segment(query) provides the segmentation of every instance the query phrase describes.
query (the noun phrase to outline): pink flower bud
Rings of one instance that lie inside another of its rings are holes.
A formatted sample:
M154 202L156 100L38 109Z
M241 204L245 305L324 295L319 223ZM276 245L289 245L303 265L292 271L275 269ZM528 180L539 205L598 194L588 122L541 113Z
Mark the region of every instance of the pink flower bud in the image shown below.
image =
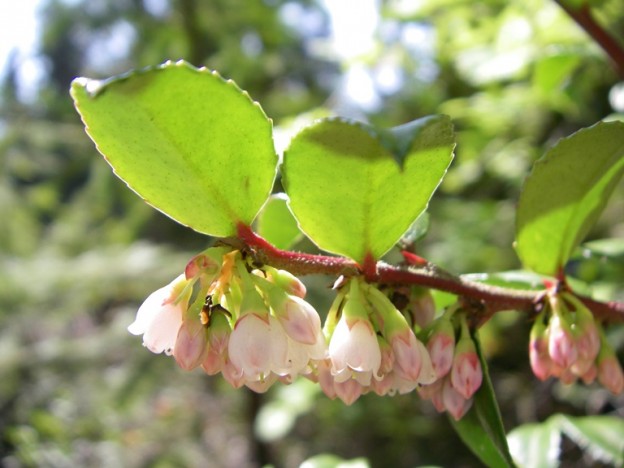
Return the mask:
M428 289L418 288L411 300L408 307L415 322L420 328L425 328L432 322L436 312L433 297Z
M421 398L425 400L432 399L435 394L441 393L442 386L445 379L441 379L433 382L433 383L421 386L418 388L418 392Z
M455 390L466 399L470 398L480 386L482 382L482 371L480 362L471 336L465 321L462 323L462 334L459 342L457 345L450 375L450 380Z
M314 308L304 300L299 297L290 295L284 303L282 310L276 311L276 315L286 332L292 339L301 343L312 345L316 344L318 339L321 328L320 317Z
M446 409L456 421L457 421L463 417L472 405L472 399L464 397L461 392L457 391L451 383L449 379L447 378L442 388L442 400Z
M217 352L209 347L207 352L202 365L203 370L209 375L215 375L222 371L225 364L225 355Z
M442 391L442 387L440 387L440 391L431 395L431 402L438 413L444 413L445 410L446 412L446 406L444 406L444 400ZM440 382L444 383L447 379L442 379Z
M420 351L421 357L421 371L420 371L417 383L421 385L427 385L432 383L438 379L438 378L432 364L431 359L427 350L425 346L421 341L417 341L417 345Z
M353 379L350 379L343 382L335 382L334 386L336 394L345 404L349 406L355 402L363 393L363 388L360 383Z
M578 359L572 366L572 370L576 375L581 376L587 372L593 365L597 357L600 350L600 337L596 325L590 312L586 309L582 311L577 309L577 320L575 334L576 346L578 354Z
M392 348L395 359L395 364L394 369L398 376L401 378L415 382L418 380L422 365L421 351L417 344L417 340L413 332L408 328L405 333L396 333L392 338L390 343Z
M578 352L576 347L576 343L572 334L568 323L562 318L560 314L555 314L551 319L549 325L549 343L548 348L550 357L555 364L564 369L568 369L578 358Z
M207 353L207 329L200 321L198 317L194 318L190 317L185 319L179 329L173 352L173 356L180 367L185 370L189 371L201 365L204 360Z
M318 382L322 390L326 396L333 400L337 397L336 391L334 385L334 378L331 373L331 362L327 359L328 360L321 361L317 363Z
M617 395L624 391L624 373L621 366L612 350L608 344L606 346L603 344L604 351L601 351L598 361L597 377L599 382L612 393Z
M531 367L536 377L541 380L545 380L552 375L553 363L548 353L548 337L543 320L543 314L540 314L533 325L531 330L529 348L529 355Z
M452 324L448 317L445 315L438 319L435 323L432 334L427 342L427 347L431 359L432 365L437 377L441 378L448 374L451 369L455 350L455 332Z
M380 396L384 396L392 392L394 385L394 381L395 379L393 373L386 373L383 378L379 380L375 379L371 379L370 389L375 393Z
M394 367L394 363L395 359L392 349L388 343L383 337L378 335L377 338L381 354L381 363L379 371L379 375L385 375L391 373Z
M185 268L185 276L188 280L196 278L203 273L208 272L214 274L219 270L219 265L214 259L209 256L204 252L193 257L187 264Z
M281 270L270 267L264 267L265 272L269 280L270 281L279 287L288 294L303 298L306 296L306 286L295 276L285 270Z

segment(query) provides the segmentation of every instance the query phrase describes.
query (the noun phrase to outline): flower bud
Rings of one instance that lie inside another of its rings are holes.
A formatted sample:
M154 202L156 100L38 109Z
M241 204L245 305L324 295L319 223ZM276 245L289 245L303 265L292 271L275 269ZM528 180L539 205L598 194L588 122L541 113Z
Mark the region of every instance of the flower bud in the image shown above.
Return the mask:
M331 372L331 361L328 359L318 362L317 367L318 382L322 390L326 396L333 400L337 397L336 390L334 384L334 378Z
M383 325L383 335L385 339L391 347L394 359L394 365L393 369L397 377L414 383L418 382L423 363L423 358L422 354L424 347L418 346L419 342L404 316L400 313L389 299L383 293L373 286L368 286L365 290L365 296L378 314ZM423 353L427 354L426 349Z
M570 326L565 316L560 312L556 311L551 319L548 327L549 331L549 343L548 348L549 356L555 364L563 369L568 369L571 365L575 363L578 358L578 353L575 340L572 333Z
M263 269L265 271L268 280L280 288L288 294L296 296L303 299L306 295L306 287L298 278L287 271L273 268L268 266L264 266Z
M600 350L600 336L594 319L592 314L582 302L572 294L564 294L563 298L574 306L574 326L573 330L578 357L576 361L571 367L573 372L579 376L586 374L593 365Z
M205 251L193 257L187 264L185 268L185 277L189 280L198 278L201 275L208 275L211 281L219 271L223 256L226 250L222 248L213 248L205 249Z
M545 380L552 375L553 363L548 353L548 337L546 325L544 323L544 314L542 311L536 319L531 329L529 348L529 355L531 367L536 377L541 380Z
M447 378L442 388L442 399L444 406L454 419L457 421L463 417L472 405L472 399L466 397L452 385L450 379Z
M461 332L461 336L456 348L450 375L450 380L455 390L466 399L470 398L480 386L482 382L482 371L480 361L468 327L464 317L462 319Z
M202 364L206 356L208 348L207 345L207 329L200 321L199 316L193 317L188 313L179 329L173 352L173 356L178 364L182 369L190 371Z
M451 369L455 348L455 330L448 315L444 314L434 322L432 331L427 343L427 348L431 359L432 365L437 377L441 378L448 374Z
M353 379L349 379L343 382L335 382L334 385L335 391L337 396L348 406L352 404L362 395L363 391L363 387L357 380Z
M208 350L201 368L209 375L214 375L222 371L225 365L227 354L229 338L232 330L229 321L224 312L219 311L213 311L209 320L206 325L208 326L208 342L207 346Z
M413 319L417 326L421 328L425 328L432 322L435 315L435 303L433 297L428 289L418 287L414 287L412 290L412 296L408 308Z
M600 330L601 346L599 355L597 359L597 377L599 382L606 388L614 394L620 394L624 389L624 373L611 346L607 340L602 329Z
M304 300L297 296L289 295L286 299L279 310L274 309L276 317L284 328L289 337L298 342L306 344L313 345L317 343L321 326L320 317L314 308Z

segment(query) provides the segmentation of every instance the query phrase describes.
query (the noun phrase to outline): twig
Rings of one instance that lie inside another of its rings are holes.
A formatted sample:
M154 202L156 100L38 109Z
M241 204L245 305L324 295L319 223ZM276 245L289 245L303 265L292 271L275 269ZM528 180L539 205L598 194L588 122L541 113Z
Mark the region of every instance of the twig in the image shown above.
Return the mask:
M421 267L391 265L377 261L375 274L371 272L370 266L361 266L348 258L302 253L282 250L275 247L251 230L248 226L240 225L238 229L238 239L231 241L252 256L256 262L287 270L298 276L310 274L341 275L347 276L364 275L371 282L394 285L418 285L452 293L481 306L474 312L481 315L476 322L482 323L488 320L494 313L506 310L516 310L530 313L534 311L537 304L544 295L544 290L534 291L505 288L467 280L441 270L432 264L428 263ZM624 303L614 302L602 302L586 297L579 297L598 319L610 322L624 322Z
M581 27L597 42L612 60L619 75L624 78L624 47L614 39L601 25L596 22L591 13L588 3L583 3L583 5L577 8L572 7L564 0L556 0L554 1Z

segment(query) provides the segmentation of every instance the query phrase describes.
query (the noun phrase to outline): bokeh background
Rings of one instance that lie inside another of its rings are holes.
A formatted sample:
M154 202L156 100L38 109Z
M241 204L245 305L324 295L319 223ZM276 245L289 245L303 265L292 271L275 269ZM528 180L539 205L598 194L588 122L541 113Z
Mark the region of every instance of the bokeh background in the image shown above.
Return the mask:
M600 49L553 1L539 0L387 0L31 0L1 3L0 105L0 466L101 467L214 467L297 466L305 459L325 452L373 466L478 466L479 462L461 443L445 418L414 394L385 399L369 394L350 407L326 398L305 380L260 396L246 390L233 390L220 378L181 371L169 357L152 355L126 330L143 298L178 275L190 257L207 246L211 240L178 225L146 205L118 180L87 138L68 95L69 82L76 76L103 78L135 68L180 59L218 70L258 100L283 136L316 117L336 114L386 126L398 125L431 113L447 113L454 119L458 137L457 158L429 210L429 234L417 244L420 254L456 273L496 273L520 268L513 250L514 208L523 180L535 160L559 138L604 118L621 118L624 111L624 86ZM526 352L530 325L526 317L507 311L487 324L482 335L507 429L547 418L551 413L624 415L624 400L598 387L540 382L531 375ZM624 300L624 188L621 183L586 245L568 267L579 288L598 297ZM594 2L596 21L622 44L624 40L624 3L616 0ZM330 300L330 277L305 278L311 288L310 300L322 311ZM562 447L567 466L601 466L567 438ZM612 327L609 338L623 356L624 329ZM296 249L315 251L304 239Z

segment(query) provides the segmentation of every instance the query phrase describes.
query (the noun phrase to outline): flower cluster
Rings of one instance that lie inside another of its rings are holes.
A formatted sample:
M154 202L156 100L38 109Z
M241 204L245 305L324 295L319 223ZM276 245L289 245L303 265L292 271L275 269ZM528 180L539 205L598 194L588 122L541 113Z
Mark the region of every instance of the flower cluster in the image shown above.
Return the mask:
M440 412L447 410L457 421L468 411L472 404L472 397L481 385L483 376L483 372L473 339L467 324L465 315L457 312L453 309L449 309L428 328L427 348L430 354L432 363L436 378L434 382L419 389L420 396L426 399L430 399L435 407ZM459 333L459 340L455 338Z
M607 341L601 326L595 322L592 314L582 302L571 293L551 291L547 294L543 309L538 316L532 328L530 337L529 354L532 370L539 379L544 380L552 376L560 379L565 383L571 383L579 379L588 384L597 379L605 387L615 394L624 391L624 374L612 348Z
M186 370L201 368L209 375L221 374L235 388L246 386L258 392L266 391L276 380L288 384L300 375L319 383L322 390L331 398L338 398L350 405L363 394L371 392L381 395L410 392L417 389L440 410L446 409L457 419L470 407L472 396L481 383L481 367L464 314L449 312L433 321L435 309L429 291L419 288L407 288L382 291L359 276L340 280L336 286L337 294L323 327L317 311L304 300L306 288L299 280L288 272L265 265L253 265L240 251L216 246L203 252L188 263L183 274L150 295L140 307L135 320L128 328L131 333L143 336L143 343L151 352L172 355L180 367ZM426 338L426 346L417 336Z
M329 312L324 328L325 334L329 343L327 360L319 363L317 377L322 389L331 398L338 397L347 404L351 404L361 395L370 391L380 395L411 392L418 386L433 382L435 376L429 355L423 343L417 339L414 329L409 325L404 316L380 290L358 278L351 278L340 290Z
M244 261L240 252L219 248L212 248L193 258L186 267L185 272L168 285L149 296L140 308L135 321L129 328L130 333L143 336L144 345L153 352L173 355L180 367L187 370L202 367L210 376L219 373L235 388L245 385L259 392L265 391L277 380L289 383L298 375L312 372L316 367L316 362L325 359L327 352L319 316L315 309L303 299L306 293L305 286L290 273L267 266L254 269Z

